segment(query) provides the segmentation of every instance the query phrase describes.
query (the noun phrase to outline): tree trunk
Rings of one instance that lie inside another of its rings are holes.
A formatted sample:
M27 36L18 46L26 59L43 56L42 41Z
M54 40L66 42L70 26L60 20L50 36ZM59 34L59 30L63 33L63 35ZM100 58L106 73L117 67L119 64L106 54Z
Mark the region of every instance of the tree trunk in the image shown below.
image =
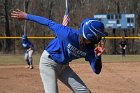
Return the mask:
M9 22L8 13L8 0L5 0L4 6L5 14L5 36L10 36ZM11 42L10 39L6 39L4 43L5 48L4 46L4 52L7 53L10 51Z

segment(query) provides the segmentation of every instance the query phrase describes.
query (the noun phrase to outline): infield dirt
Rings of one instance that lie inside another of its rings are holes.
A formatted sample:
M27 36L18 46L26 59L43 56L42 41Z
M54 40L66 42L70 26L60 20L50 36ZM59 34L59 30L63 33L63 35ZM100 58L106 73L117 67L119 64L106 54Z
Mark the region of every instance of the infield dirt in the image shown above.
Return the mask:
M140 62L135 62L133 63L103 63L103 67L102 72L98 75L94 74L88 63L70 64L70 65L73 69L81 78L92 92L93 93L140 93ZM0 65L0 93L44 93L43 87L40 76L39 71L38 65L35 65L35 68L31 70L27 69L24 68L25 65ZM72 93L72 91L59 81L58 80L59 92L60 93Z

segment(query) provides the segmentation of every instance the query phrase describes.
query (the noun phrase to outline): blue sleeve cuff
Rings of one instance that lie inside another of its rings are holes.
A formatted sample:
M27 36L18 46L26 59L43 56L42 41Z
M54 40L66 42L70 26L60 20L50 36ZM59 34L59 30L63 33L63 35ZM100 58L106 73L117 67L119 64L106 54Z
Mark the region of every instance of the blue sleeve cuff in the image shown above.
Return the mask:
M97 58L95 59L101 59L101 56L97 56L98 55L94 56Z
M26 20L27 18L27 20L31 20L29 19L33 16L31 14L27 14Z

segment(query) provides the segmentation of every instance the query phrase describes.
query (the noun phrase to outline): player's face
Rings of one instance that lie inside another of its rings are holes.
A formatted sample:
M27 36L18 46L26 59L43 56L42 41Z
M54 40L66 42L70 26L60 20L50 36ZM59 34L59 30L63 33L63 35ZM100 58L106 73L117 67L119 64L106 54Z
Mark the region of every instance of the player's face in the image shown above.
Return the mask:
M102 38L103 37L97 37L97 41L100 42Z
M95 42L90 41L85 39L85 44L88 44L86 45L91 44L97 44L101 41L102 37L98 37L93 41Z
M94 44L97 44L101 41L102 37L96 37L93 41Z
M88 40L85 39L85 44L91 44L92 42Z

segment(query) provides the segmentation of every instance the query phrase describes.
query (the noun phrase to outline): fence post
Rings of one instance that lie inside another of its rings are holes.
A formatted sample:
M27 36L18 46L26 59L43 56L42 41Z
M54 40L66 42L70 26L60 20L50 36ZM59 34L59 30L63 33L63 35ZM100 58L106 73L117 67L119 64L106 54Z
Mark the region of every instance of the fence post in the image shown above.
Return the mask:
M116 39L113 39L113 43L112 47L113 49L113 53L111 54L116 54ZM116 29L113 29L113 35L115 38L116 34Z

